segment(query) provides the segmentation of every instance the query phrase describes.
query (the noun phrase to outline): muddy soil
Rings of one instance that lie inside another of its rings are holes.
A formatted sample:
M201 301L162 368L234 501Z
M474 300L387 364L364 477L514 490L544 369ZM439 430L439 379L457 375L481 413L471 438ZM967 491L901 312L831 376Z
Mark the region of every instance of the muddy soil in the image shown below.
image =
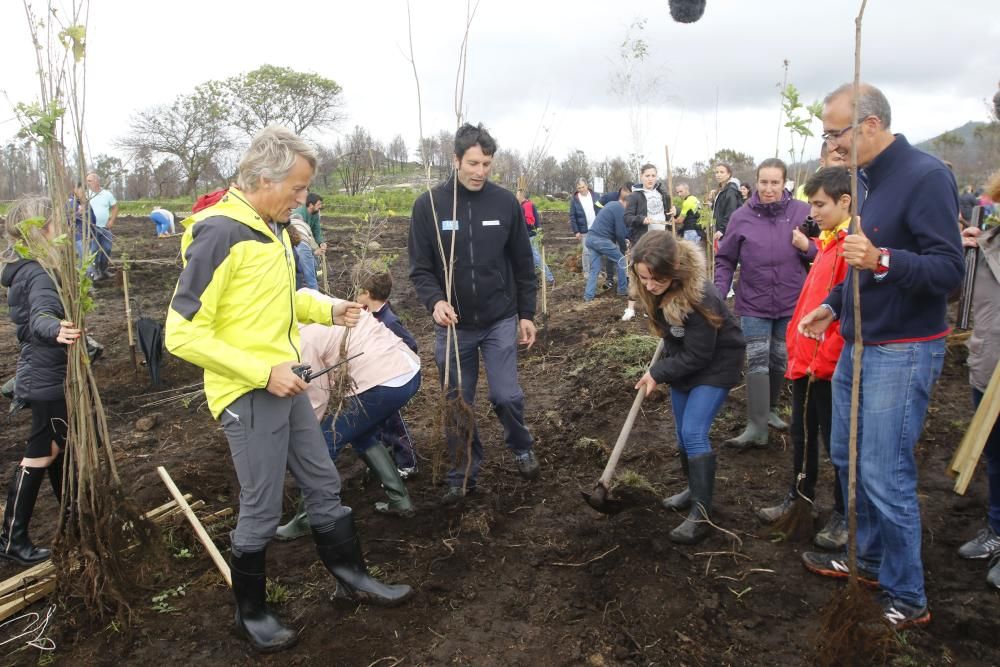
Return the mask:
M186 523L165 530L167 558L150 589L136 592L136 621L130 629L75 621L65 609L57 609L47 634L56 641L55 661L64 664L541 665L811 665L821 610L840 585L807 573L799 562L802 546L776 542L754 518L755 509L780 499L791 477L788 437L772 430L770 447L739 455L720 448L714 521L720 529L696 548L676 546L666 538L681 517L660 507L656 499L683 487L667 396L658 393L645 403L619 469L635 472L632 510L610 517L595 513L579 496L597 480L634 397L634 375L642 361L624 350L647 333L645 321L619 322L624 303L608 291L589 304L582 303L583 278L568 268L578 248L556 215L546 217L548 258L557 278L535 347L519 357L527 414L544 474L531 484L518 478L481 384L476 409L488 458L480 479L480 496L456 508L442 508L432 465L440 442L435 426L441 397L433 357L433 326L407 279L406 219L393 219L380 251L395 256L393 306L420 343L424 386L404 412L421 456L419 475L407 483L419 511L410 521L382 517L372 507L383 496L349 449L338 462L345 479L342 499L355 510L369 564L389 580L411 583L419 594L402 608L383 610L330 600L335 585L317 560L309 538L269 548L269 575L281 589L280 614L302 631L297 647L276 656L258 656L232 631L232 598ZM984 525L986 489L981 473L965 498L954 494L944 468L972 415L963 347L950 350L919 448L926 576L933 618L928 628L900 635L896 664L999 665L997 593L985 583L986 562L959 561L955 549ZM96 367L122 473L138 506L149 509L170 499L154 468L164 464L180 488L205 501L204 514L237 507L238 491L224 436L199 395L158 406L145 369L132 370L120 280L100 283L89 331L106 346ZM156 240L148 220L121 219L115 253L133 258L129 287L145 315L162 320L179 270L179 237ZM326 219L333 292L342 295L351 258L349 222ZM1 452L6 472L20 458L31 419L24 410L7 423ZM740 387L732 393L712 432L716 443L741 431L745 396ZM166 354L161 391L199 383L201 371ZM53 531L54 501L44 489L32 526L34 540L47 545ZM13 374L16 356L13 327L5 317L0 325L0 375ZM41 654L16 642L3 647L6 662L34 664ZM829 464L825 465L818 498L824 522L831 502ZM226 553L231 522L211 525L218 547ZM157 414L153 430L138 431L137 418ZM284 509L291 511L297 495L289 478ZM20 568L2 564L0 577L13 576ZM184 592L153 603L167 589Z

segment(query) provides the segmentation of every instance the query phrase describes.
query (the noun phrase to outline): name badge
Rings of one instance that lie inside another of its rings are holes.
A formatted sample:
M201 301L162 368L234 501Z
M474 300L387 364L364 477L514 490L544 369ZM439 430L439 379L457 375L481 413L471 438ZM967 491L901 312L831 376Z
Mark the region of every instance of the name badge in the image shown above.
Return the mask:
M677 338L683 338L686 332L685 327L681 326L671 326L670 331L671 335Z
M500 221L498 220L486 220L482 221L482 226L500 226Z
M459 221L455 220L441 220L441 227L442 231L457 231L459 228Z

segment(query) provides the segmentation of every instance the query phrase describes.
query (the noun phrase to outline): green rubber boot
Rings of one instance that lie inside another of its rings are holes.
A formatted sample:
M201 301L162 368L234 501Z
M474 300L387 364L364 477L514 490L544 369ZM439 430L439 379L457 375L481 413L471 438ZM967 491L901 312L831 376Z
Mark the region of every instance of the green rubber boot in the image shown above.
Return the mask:
M388 503L382 502L376 503L375 510L381 513L407 518L413 516L414 512L413 505L403 481L391 455L383 445L376 443L360 455L382 485L389 499Z
M295 515L285 524L279 526L274 537L280 541L291 541L312 534L311 528L305 508L305 503L304 498L300 498Z

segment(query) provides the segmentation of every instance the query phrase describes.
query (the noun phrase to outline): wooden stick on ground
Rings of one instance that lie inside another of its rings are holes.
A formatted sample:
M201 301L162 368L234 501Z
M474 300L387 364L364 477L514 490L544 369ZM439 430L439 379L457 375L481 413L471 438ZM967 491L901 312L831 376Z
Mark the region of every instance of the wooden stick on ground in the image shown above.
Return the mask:
M164 467L159 465L157 471L173 497L182 508L195 533L206 549L228 585L232 586L231 572L229 567L201 523L196 516Z
M541 264L542 303L542 313L547 316L547 290L548 282L545 273L547 266L545 254L545 250L543 241L539 241L539 248Z
M138 373L138 367L136 345L133 329L131 308L129 296L128 269L128 260L123 262L121 274L122 276L123 288L127 326L128 338L131 359L134 371Z
M987 441L1000 413L1000 363L995 368L981 402L959 447L956 451L949 466L949 472L958 474L954 489L960 496L965 494Z

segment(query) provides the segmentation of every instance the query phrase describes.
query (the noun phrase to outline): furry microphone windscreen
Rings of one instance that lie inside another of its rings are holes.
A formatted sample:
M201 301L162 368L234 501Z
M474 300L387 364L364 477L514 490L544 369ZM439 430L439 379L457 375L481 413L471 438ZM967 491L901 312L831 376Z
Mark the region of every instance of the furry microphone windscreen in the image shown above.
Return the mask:
M687 23L691 23L695 22L701 18L704 12L706 5L706 0L668 0L669 8L671 16L676 22Z

